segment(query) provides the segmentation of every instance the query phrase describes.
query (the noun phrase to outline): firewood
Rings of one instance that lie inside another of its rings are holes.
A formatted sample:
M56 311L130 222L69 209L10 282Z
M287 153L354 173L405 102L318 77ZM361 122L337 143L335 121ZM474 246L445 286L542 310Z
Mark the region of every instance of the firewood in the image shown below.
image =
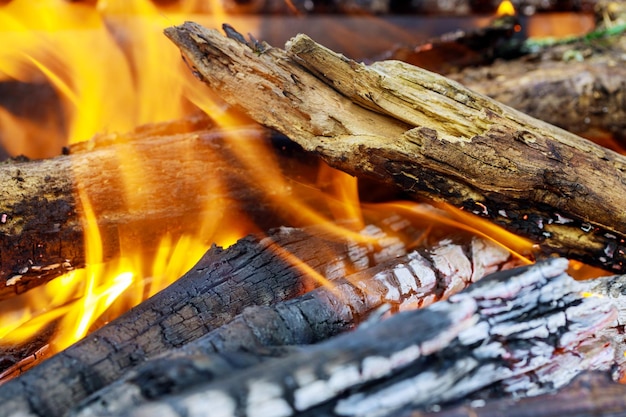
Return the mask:
M268 148L268 155L257 152L258 167L265 164L268 175L285 176L284 188L276 187L275 192L295 201L309 203L320 199L320 193L312 186L315 182L320 163L278 137L274 137L274 146L268 144L269 133L251 124L225 129L218 128L206 116L138 128L129 134L106 134L68 148L65 155L50 159L30 161L10 161L0 165L0 180L3 185L0 191L0 300L42 284L70 269L84 267L85 261L83 207L77 196L79 187L90 201L102 239L103 262L118 257L121 249L140 248L148 255L155 250L162 237L168 234L175 239L183 235L198 236L204 219L214 219L220 224L231 215L238 224L245 215L260 228L247 231L264 230L286 224L303 227L307 221L292 212L286 202L278 203L263 194L250 169L237 158L236 147ZM207 228L205 234L207 248L213 243L211 229ZM322 205L318 212L323 215L326 211Z
M319 226L305 230L286 228L275 230L268 236L250 236L226 249L212 247L193 269L167 288L72 346L36 366L19 377L5 383L0 389L0 400L4 414L15 415L21 412L49 417L62 414L78 401L121 376L125 371L166 350L181 346L232 320L246 307L254 305L270 305L302 294L320 285L310 269L329 280L342 277L351 272L365 269L378 262L405 254L407 249L403 241L419 238L421 232L404 220L391 217L389 221L381 221L378 226L370 225L361 233L337 233ZM301 267L295 260L307 265L310 270Z
M609 416L623 415L626 405L626 385L615 383L606 372L585 372L564 388L556 392L533 397L515 398L503 398L486 401L478 399L467 405L445 408L438 411L423 412L414 410L397 413L393 417L495 417L499 416L516 417L559 417L563 416L576 417Z
M382 416L391 414L406 406L425 407L456 400L483 387L511 379L549 365L556 357L574 352L582 345L598 342L594 332L611 324L616 315L614 307L598 298L581 296L579 284L564 272L568 263L562 258L538 264L497 273L474 284L464 291L424 309L402 312L380 322L366 326L280 358L272 359L217 380L196 384L190 388L114 414L124 416L162 415L167 416L189 415L210 406L211 415L238 416L314 416ZM552 367L553 373L544 375L546 385L560 386L566 376L572 377L587 369L606 369L612 364L612 346L601 345L574 366Z
M612 147L623 150L626 146L626 107L622 98L626 95L626 87L618 81L626 78L626 70L621 66L615 64L626 51L626 36L622 34L593 38L581 37L559 45L542 47L519 59L497 61L487 66L470 67L449 76L472 90L484 94L525 113ZM616 143L610 140L610 135L615 135Z
M541 254L557 254L616 271L624 270L626 232L621 228L626 221L626 184L623 173L626 168L626 157L526 115L470 90L446 78L397 61L382 61L368 66L346 59L300 34L287 43L286 50L240 42L190 22L166 29L166 34L179 48L197 76L220 93L223 99L244 110L250 117L285 134L304 148L321 156L331 165L359 177L372 178L399 186L414 198L445 202L488 218L512 231L534 239Z
M368 316L384 305L393 311L423 307L459 291L487 273L512 266L509 252L500 246L478 238L468 240L464 237L458 243L445 239L430 249L422 249L381 263L371 268L332 282L332 287L321 287L299 297L270 306L255 306L247 308L237 318L176 350L158 356L120 380L89 397L75 410L76 416L114 415L140 403L171 393L181 391L208 378L218 381L236 370L223 364L238 360L232 353L223 358L223 352L259 352L260 360L277 356L266 347L316 343L351 329L367 317L367 321L376 320ZM259 362L244 355L242 360L251 366ZM177 372L165 372L168 361ZM151 378L159 383L159 388L148 382ZM284 350L279 350L277 354L284 355ZM237 370L244 368L238 365Z

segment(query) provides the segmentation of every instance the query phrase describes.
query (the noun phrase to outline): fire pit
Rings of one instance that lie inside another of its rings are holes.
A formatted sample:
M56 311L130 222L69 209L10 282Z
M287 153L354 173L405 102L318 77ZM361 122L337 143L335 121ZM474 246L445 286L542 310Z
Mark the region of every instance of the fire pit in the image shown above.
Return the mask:
M35 14L21 1L10 1L0 9L9 45L1 89L15 93L0 114L6 152L17 157L0 167L4 188L0 205L0 273L3 415L412 415L419 413L489 412L502 401L551 393L578 396L580 411L596 407L583 392L585 383L568 385L579 373L587 384L604 388L609 401L624 397L622 387L611 380L624 378L622 276L577 282L567 274L594 278L623 270L622 155L516 111L444 77L402 62L427 62L478 90L491 86L472 65L505 73L499 58L531 66L529 57L562 54L563 63L591 56L599 75L602 54L575 48L576 38L551 45L525 39L538 20L479 4L459 4L454 17L433 3L429 12L448 16L436 19L394 2L217 2L208 8L186 2L115 4L49 1ZM595 101L584 124L571 123L574 131L595 137L602 129L602 145L621 150L621 121L597 113ZM581 42L603 37L603 49L620 51L619 24L619 7L602 8L606 22ZM591 82L615 112L619 113L619 87L600 75ZM22 91L38 91L47 108L29 117ZM345 54L369 62L364 65L336 53L302 34L277 47L296 32L309 32ZM361 34L342 44L336 34L367 27L379 35ZM54 131L47 147L28 144L45 130ZM544 398L548 415L562 415L562 405ZM448 408L461 400L471 405L465 412ZM590 14L568 16L588 27ZM438 28L426 33L423 26L434 21ZM311 31L289 25L311 23ZM460 60L444 58L456 50Z

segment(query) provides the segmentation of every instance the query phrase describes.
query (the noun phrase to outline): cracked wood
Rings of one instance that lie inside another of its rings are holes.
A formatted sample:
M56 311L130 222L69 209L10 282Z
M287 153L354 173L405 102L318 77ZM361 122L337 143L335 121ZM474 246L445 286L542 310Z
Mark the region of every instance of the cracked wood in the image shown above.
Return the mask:
M558 254L617 271L625 269L626 182L624 178L626 158L586 140L528 116L465 88L458 83L416 67L394 61L380 62L367 66L347 59L300 35L288 42L285 50L269 47L262 52L189 21L183 25L166 29L166 33L180 49L197 76L220 93L222 97L261 123L279 130L308 150L317 153L331 165L363 178L372 178L399 186L415 198L446 202L483 216L538 243L541 254Z

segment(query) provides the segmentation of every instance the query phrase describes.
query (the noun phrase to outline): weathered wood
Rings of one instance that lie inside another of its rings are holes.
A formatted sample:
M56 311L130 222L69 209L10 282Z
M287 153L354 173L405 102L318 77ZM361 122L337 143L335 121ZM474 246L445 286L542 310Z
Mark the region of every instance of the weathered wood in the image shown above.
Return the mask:
M556 259L544 263L494 274L474 284L465 291L424 309L408 311L277 359L267 361L215 381L210 381L116 414L124 416L142 416L153 415L172 416L193 414L193 410L205 409L209 403L214 415L254 416L263 411L268 415L297 416L382 416L391 414L408 405L425 407L458 399L489 385L509 380L550 365L555 357L571 354L582 344L598 342L594 332L611 324L616 315L614 307L598 298L581 296L579 284L564 273L568 261ZM569 362L566 367L552 366L553 373L545 376L545 386L555 385L587 369L606 369L611 365L613 352L610 344L591 352L573 368Z
M278 48L251 46L189 22L166 30L166 35L177 44L197 75L230 102L261 123L281 131L306 149L320 155L331 165L360 177L373 178L400 186L414 197L446 202L483 216L515 232L534 239L543 254L558 254L617 271L624 270L626 208L625 157L475 93L446 78L397 61L383 61L367 66L345 59L301 34L287 43L287 52Z
M486 401L479 399L468 405L446 408L439 411L426 412L413 410L400 412L392 416L397 417L499 417L503 416L512 417L557 417L564 416L577 417L616 416L623 415L626 408L626 385L615 383L606 372L586 372L579 376L569 385L556 392L533 397L515 398L505 398Z
M302 294L320 285L313 271L328 280L343 277L349 272L368 268L377 262L405 254L407 249L399 235L418 237L420 233L404 221L367 227L361 233L338 233L320 226L307 230L281 228L266 236L250 236L226 249L212 247L193 269L164 290L72 346L3 385L0 389L2 412L7 415L29 414L47 417L61 415L78 401L118 378L127 370L168 349L181 346L228 322L242 312L245 307L255 305L270 305ZM309 268L302 268L299 262L306 264Z
M280 349L276 355L266 347L289 345L302 345L316 343L351 329L383 305L394 311L423 307L455 293L490 272L513 266L509 252L501 247L485 240L463 236L457 244L447 238L428 250L424 249L382 262L373 267L332 282L330 287L320 287L294 299L270 306L254 306L246 309L232 321L181 347L152 359L140 368L91 396L74 409L74 415L79 417L114 415L152 399L190 388L195 384L218 381L243 368L233 352L258 352L260 358L255 361L244 354L246 368L266 358L289 353ZM224 365L235 360L233 367ZM171 368L177 372L166 371ZM223 357L224 352L231 352Z
M616 36L606 36L595 39L580 38L564 44L543 48L519 59L497 61L487 66L470 67L449 76L472 90L484 94L525 113L612 147L623 150L626 142L626 86L621 82L626 76L624 65L617 65L626 50L626 37L623 33ZM617 144L610 141L610 135L615 135Z
M0 299L23 292L71 269L85 266L83 207L76 194L79 188L90 201L102 239L103 262L118 257L121 250L131 253L140 248L149 257L165 235L176 239L184 235L203 236L207 247L227 231L213 226L229 222L249 229L238 231L243 234L286 224L302 227L308 220L287 203L320 201L321 195L312 185L316 180L319 162L279 138L271 145L269 133L251 125L219 130L206 116L139 128L132 133L103 135L68 148L69 155L34 161L10 161L0 165L0 278ZM252 169L236 156L239 149L254 149L257 166L264 167L264 174L280 178L272 189L274 194L271 198L257 185L264 179L253 177L260 169ZM285 201L277 202L276 195L284 195ZM319 213L325 213L325 205L320 204Z

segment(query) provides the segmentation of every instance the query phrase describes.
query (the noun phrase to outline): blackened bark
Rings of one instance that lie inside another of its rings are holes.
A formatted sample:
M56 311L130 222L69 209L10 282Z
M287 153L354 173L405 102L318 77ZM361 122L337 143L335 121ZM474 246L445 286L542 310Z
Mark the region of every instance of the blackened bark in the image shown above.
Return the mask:
M243 416L258 415L259 409L282 415L314 416L349 416L388 415L410 405L424 407L456 400L491 384L515 381L525 374L549 367L555 358L575 352L581 344L598 342L594 332L610 325L616 316L615 306L598 298L581 296L579 284L564 273L567 263L563 258L499 273L476 283L465 291L424 309L405 312L278 359L265 362L216 381L195 385L188 390L147 403L121 414L125 416L163 415L178 416L211 403L211 412ZM607 369L612 363L612 348L607 346L590 354L574 368L568 363L565 369L552 367L552 375L546 374L545 391L567 383L563 376L573 376L587 369Z
M246 307L256 305L271 305L307 292L321 284L316 277L297 263L302 262L326 279L342 278L350 271L364 270L374 263L406 253L406 247L397 236L405 233L416 238L421 233L403 222L405 228L398 229L393 221L384 226L386 231L376 226L366 227L362 234L337 234L331 230L316 227L306 231L290 228L283 228L273 231L268 237L251 236L226 249L212 247L194 268L169 287L74 345L3 385L0 391L0 401L7 416L25 413L47 417L61 415L78 401L120 377L125 371L166 350L181 346L221 326L241 313Z
M181 392L210 379L218 382L236 370L223 366L239 357L230 353L223 357L224 352L258 352L259 361L268 356L268 347L313 344L351 329L375 311L375 315L366 320L373 322L377 320L378 309L385 304L392 311L424 307L442 298L446 298L481 278L484 274L515 265L508 251L497 245L477 238L469 240L465 236L456 243L446 239L428 250L424 249L382 262L373 267L332 282L330 287L321 287L294 299L268 306L249 306L235 319L176 350L168 352L148 362L136 371L87 398L84 403L73 410L80 417L114 415L145 402L176 392ZM159 381L160 391L156 392L151 379ZM176 372L165 371L169 361ZM243 355L247 365L256 364ZM278 350L279 354L285 355L284 350Z

